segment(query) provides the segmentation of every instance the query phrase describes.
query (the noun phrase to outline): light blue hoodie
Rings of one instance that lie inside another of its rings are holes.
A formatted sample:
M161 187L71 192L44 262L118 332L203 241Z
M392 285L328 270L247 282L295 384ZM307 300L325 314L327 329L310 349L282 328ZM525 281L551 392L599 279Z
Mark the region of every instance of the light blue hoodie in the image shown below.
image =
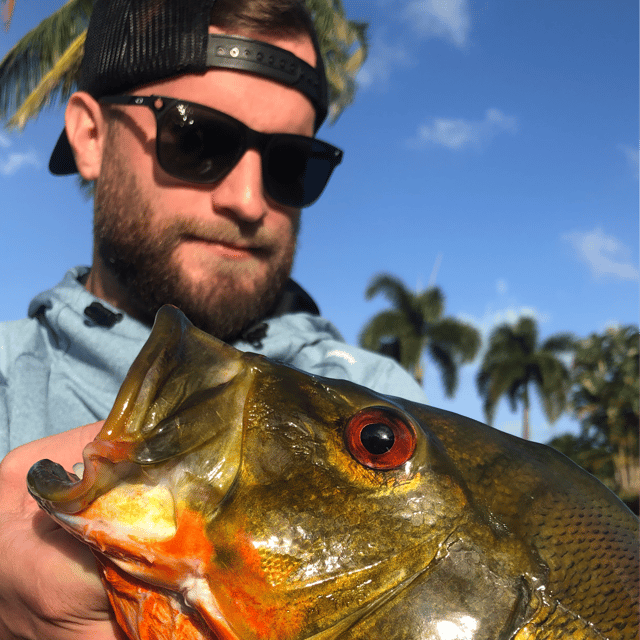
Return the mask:
M35 297L30 304L27 319L0 324L0 460L11 449L33 440L106 418L128 369L149 335L150 328L95 297L79 282L89 272L87 267L70 269L59 284ZM425 394L413 378L393 360L346 344L338 331L330 322L311 312L297 310L266 319L266 334L252 343L240 339L232 345L241 350L259 353L310 373L333 378L350 380L379 392L426 404ZM117 320L112 327L91 319L85 312L90 304L98 302L107 310L105 315ZM312 300L294 283L295 296L301 297L303 304L289 304L289 308L316 309Z

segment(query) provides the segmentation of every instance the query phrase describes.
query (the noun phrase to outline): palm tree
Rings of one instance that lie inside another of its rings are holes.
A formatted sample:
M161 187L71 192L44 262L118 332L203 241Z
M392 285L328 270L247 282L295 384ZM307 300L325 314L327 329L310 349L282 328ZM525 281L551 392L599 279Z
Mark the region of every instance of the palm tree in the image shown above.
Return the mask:
M550 422L554 422L566 407L570 378L568 367L558 358L558 354L570 351L574 343L574 338L570 333L557 334L538 345L538 332L535 320L527 317L521 317L515 325L503 324L497 327L491 334L487 351L483 359L477 378L477 385L480 396L484 398L484 411L487 422L492 423L496 406L503 395L507 396L510 402L512 411L516 411L519 401L523 406L523 425L522 438L529 439L529 387L532 382L538 392L545 413Z
M582 437L595 447L599 447L607 451L614 468L614 483L621 496L637 495L639 482L638 471L638 440L639 402L638 391L639 371L638 326L630 325L617 328L609 328L602 334L593 334L577 344L572 370L573 386L571 397L571 407L581 421Z
M385 344L394 340L398 350L396 360L415 377L419 384L423 383L422 356L425 348L440 370L446 394L451 398L457 387L459 365L472 361L480 348L480 334L474 327L451 317L443 317L444 307L444 295L438 287L430 287L414 294L407 289L401 280L388 274L381 274L374 277L366 291L366 298L370 299L381 291L390 301L394 308L379 313L366 324L359 337L360 345L376 352L386 352Z
M7 127L21 129L57 96L60 102L65 102L77 85L86 29L95 0L68 0L64 5L27 34L11 49L0 63L0 120L8 120ZM368 48L365 23L350 20L346 17L341 0L307 0L307 4L314 18L330 84L330 117L333 122L353 100L356 87L355 76L367 57ZM8 25L15 0L5 0L5 20Z

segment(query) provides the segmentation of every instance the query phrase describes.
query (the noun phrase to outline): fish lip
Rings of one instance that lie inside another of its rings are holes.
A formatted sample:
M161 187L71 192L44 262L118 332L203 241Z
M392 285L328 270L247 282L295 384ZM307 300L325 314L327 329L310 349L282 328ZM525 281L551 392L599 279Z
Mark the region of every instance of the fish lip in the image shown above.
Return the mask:
M82 480L50 464L34 468L28 483L29 492L48 512L77 513L139 467L182 455L211 439L213 433L223 433L228 417L237 418L242 428L243 409L250 384L251 375L242 353L195 328L177 308L166 305L159 310L151 334L132 365L122 385L109 415L96 439L83 449L84 473ZM207 429L197 422L181 436L174 437L169 430L153 430L167 418L178 415L185 398L193 398L197 418L202 396L205 402L220 402L219 394L231 393L225 397L227 410L219 418L218 431ZM189 377L189 369L200 366L207 372L201 377Z
M130 474L135 465L127 460L112 461L109 457L110 444L100 441L93 441L86 446L83 452L84 470L82 478L68 472L60 465L49 460L42 460L33 464L27 475L27 489L31 495L45 511L54 517L56 513L75 514L87 507L92 501L106 492L122 479Z

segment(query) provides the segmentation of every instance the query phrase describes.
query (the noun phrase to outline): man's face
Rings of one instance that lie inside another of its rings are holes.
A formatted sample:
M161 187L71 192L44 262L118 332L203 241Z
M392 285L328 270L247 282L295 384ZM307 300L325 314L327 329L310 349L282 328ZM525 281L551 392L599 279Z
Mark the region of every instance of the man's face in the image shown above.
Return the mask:
M261 175L260 152L250 148L227 176L212 185L189 184L167 175L157 163L155 150L156 122L151 109L136 107L109 107L110 126L95 194L95 252L92 276L94 283L102 278L101 293L108 289L113 302L138 317L149 322L162 304L171 303L181 308L196 325L221 338L230 339L269 310L277 298L292 268L300 211L274 202L264 191ZM310 102L300 92L256 75L213 68L202 75L187 75L151 84L134 92L138 95L162 95L199 103L229 114L257 131L312 135L315 112ZM287 49L314 66L315 53L310 39L292 40L240 33Z

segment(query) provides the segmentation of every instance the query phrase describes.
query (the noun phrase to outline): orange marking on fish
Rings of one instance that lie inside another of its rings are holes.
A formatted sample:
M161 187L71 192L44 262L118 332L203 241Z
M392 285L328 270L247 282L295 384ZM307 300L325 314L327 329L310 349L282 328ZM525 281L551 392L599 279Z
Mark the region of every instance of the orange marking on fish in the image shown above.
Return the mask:
M244 631L239 635L264 640L284 640L298 636L306 618L306 612L292 605L283 610L281 603L274 599L270 573L264 563L265 553L256 547L253 537L243 529L235 529L232 536L228 530L224 534L224 539L234 540L233 546L220 549L220 554L213 559L208 571L210 583L216 585L218 601L227 619L233 622L233 627Z

